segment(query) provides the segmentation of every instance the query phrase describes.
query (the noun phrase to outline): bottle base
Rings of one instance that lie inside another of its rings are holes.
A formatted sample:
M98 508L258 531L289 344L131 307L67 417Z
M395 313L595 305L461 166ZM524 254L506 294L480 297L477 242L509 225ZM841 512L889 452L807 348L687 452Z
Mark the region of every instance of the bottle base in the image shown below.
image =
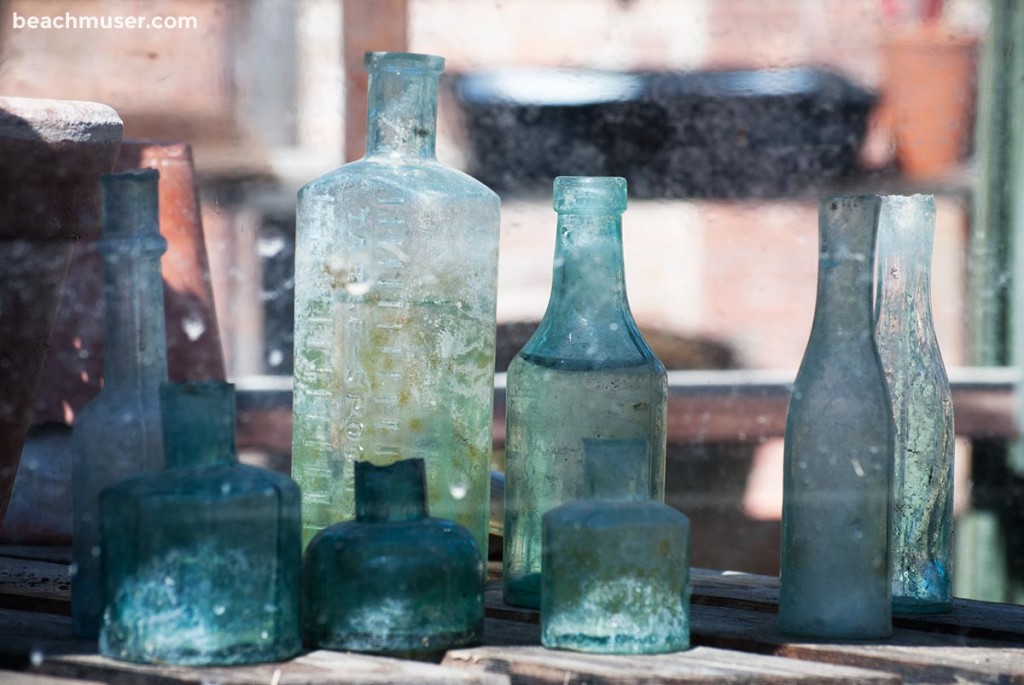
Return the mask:
M645 638L640 636L598 636L583 634L565 634L554 636L544 634L542 638L542 644L545 648L598 654L625 655L659 654L683 651L691 648L688 635L674 637L658 636Z
M939 614L952 611L952 600L924 599L905 597L897 597L893 596L892 609L893 614L906 615Z
M474 629L427 635L397 635L383 636L379 634L356 634L308 636L307 641L311 647L342 651L349 651L425 661L433 661L449 649L468 647L480 644L483 639L483 626Z
M533 573L513 579L506 579L503 584L503 601L511 606L540 610L540 596L541 574Z

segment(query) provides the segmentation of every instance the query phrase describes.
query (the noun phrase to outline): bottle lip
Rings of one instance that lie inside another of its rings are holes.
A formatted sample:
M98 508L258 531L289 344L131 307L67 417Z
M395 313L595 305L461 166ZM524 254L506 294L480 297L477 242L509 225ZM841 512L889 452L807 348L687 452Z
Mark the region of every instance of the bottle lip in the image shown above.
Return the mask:
M553 189L553 208L558 213L602 215L620 214L627 209L627 181L620 177L560 176L555 179Z
M440 74L444 69L445 61L443 57L428 54L396 52L366 52L364 58L364 63L369 71L382 70L393 72L407 71Z

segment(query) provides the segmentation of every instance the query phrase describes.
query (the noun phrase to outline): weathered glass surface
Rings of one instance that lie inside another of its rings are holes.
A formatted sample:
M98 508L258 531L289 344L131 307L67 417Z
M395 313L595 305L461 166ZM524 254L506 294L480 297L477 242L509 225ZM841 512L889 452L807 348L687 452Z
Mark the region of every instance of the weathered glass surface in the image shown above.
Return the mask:
M436 56L372 52L366 60L370 72L366 156L312 181L298 193L295 326L295 367L292 474L303 489L304 540L306 544L322 527L354 517L354 463L365 460L382 466L408 456L426 461L429 505L436 516L456 521L471 531L481 546L486 546L491 448L499 201L495 194L474 179L440 164L434 157L438 78L444 61Z
M665 369L640 335L630 311L624 283L621 216L626 207L626 180L603 177L558 177L554 185L554 205L558 218L552 294L540 327L508 367L507 384L506 482L503 573L505 602L519 606L539 608L542 515L551 509L583 496L583 440L587 438L633 438L645 440L648 446L650 498L664 500L665 436L667 393Z
M649 500L649 448L646 440L586 440L584 446L586 499L554 508L543 516L543 563L541 605L541 637L544 647L610 654L647 654L681 650L689 647L689 521L684 515L666 505Z
M99 494L103 489L139 472L160 470L164 464L158 389L167 378L167 358L160 259L167 246L158 229L158 171L138 170L101 176L103 231L98 247L104 259L105 339L104 344L104 388L75 418L73 433L73 486L74 533L72 575L72 625L76 636L97 637L102 609L100 554Z
M106 656L131 662L199 665L238 664L283 660L301 649L300 618L301 530L299 489L289 477L236 462L234 386L221 382L165 384L161 392L167 467L163 472L135 477L104 491L101 496L105 605L99 650Z
M450 521L428 517L423 459L409 459L381 468L366 462L356 462L356 521L337 524L321 531L306 548L303 573L304 633L307 646L418 657L433 655L446 649L478 643L483 638L485 570L479 548L470 532Z
M891 398L895 431L891 539L893 611L899 613L934 613L950 610L952 598L951 568L952 554L954 421L950 387L933 326L931 302L931 256L935 223L934 197L918 195L911 197L890 196L882 198L878 234L878 284L876 290L876 341Z
M781 576L779 616L781 630L790 634L822 638L878 638L891 634L889 534L890 488L894 442L891 407L873 333L872 288L875 240L880 201L876 196L822 199L819 212L820 241L817 298L810 338L791 395L785 435Z

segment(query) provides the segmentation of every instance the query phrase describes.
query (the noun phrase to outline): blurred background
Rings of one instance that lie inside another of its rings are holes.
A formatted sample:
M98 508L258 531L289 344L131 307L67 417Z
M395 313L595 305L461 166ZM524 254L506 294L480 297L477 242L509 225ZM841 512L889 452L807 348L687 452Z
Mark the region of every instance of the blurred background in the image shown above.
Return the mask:
M191 143L219 333L228 375L240 385L240 438L250 460L288 469L295 192L306 182L363 153L366 75L361 57L365 50L402 50L443 55L447 62L440 103L438 157L492 185L503 200L499 289L499 373L528 337L547 304L555 234L549 184L555 174L625 175L632 193L624 230L628 296L641 330L674 375L667 499L694 520L694 564L777 574L786 389L802 357L813 313L817 264L817 197L837 193L934 193L939 204L932 275L935 325L957 400L957 595L1004 601L1024 599L1019 506L1024 460L1017 457L1014 395L1017 375L1015 234L1024 226L1022 159L1024 147L1024 10L1009 0L100 0L0 0L0 94L30 97L90 100L112 105L124 120L126 137ZM60 16L74 15L195 17L194 28L175 30L71 30L15 28L12 16ZM497 417L495 466L500 467L503 432Z

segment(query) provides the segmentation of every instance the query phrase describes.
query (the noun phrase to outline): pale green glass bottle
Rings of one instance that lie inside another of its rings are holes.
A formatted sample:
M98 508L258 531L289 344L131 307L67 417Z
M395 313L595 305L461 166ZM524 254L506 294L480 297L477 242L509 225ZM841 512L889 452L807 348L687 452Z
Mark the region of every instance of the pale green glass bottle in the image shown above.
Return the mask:
M664 504L649 500L649 448L645 439L617 440L585 439L584 446L586 499L549 510L543 517L543 562L541 604L541 640L544 647L608 654L650 654L677 651L689 648L689 521L683 514Z
M881 638L891 634L889 533L890 489L894 442L890 402L873 332L872 291L875 240L880 203L877 196L825 198L819 208L820 241L817 298L810 338L793 388L786 422L779 619L781 629L788 634L818 638L851 639Z
M933 196L918 195L910 197L883 196L879 222L875 336L892 402L896 444L893 477L893 505L891 539L893 611L897 613L937 613L952 609L952 568L954 421L950 386L934 330L931 303L931 258L935 221L935 204Z
M366 156L308 183L298 194L295 278L295 365L292 474L303 490L304 540L306 544L322 528L355 515L354 463L364 460L383 466L402 458L422 458L426 463L429 505L433 515L465 525L485 550L489 505L489 468L492 445L493 370L495 339L499 198L471 177L440 164L434 154L438 79L444 63L441 57L399 53L368 54L369 84Z
M476 644L483 639L485 569L479 548L470 532L450 521L430 517L427 509L424 461L411 458L381 468L365 462L356 463L356 520L333 525L321 531L307 547L303 572L305 642L312 647L378 653L428 659L448 649Z
M606 177L558 177L554 184L554 204L558 222L552 291L547 310L537 331L511 363L507 375L507 417L503 592L507 604L536 608L540 605L541 541L542 516L549 510L584 496L583 440L587 438L628 438L644 440L648 446L648 497L657 501L664 500L665 438L667 383L664 367L644 341L631 315L625 289L620 218L626 207L626 180Z
M101 606L99 494L105 488L140 472L161 470L164 464L159 395L160 383L167 381L167 361L162 279L160 261L167 245L158 228L158 172L154 170L135 170L101 176L103 231L98 247L104 261L105 338L104 343L104 384L102 392L85 406L75 419L73 431L73 505L72 624L75 635L94 638L98 635L102 610Z
M105 607L99 645L103 655L130 662L190 665L222 665L278 661L293 656L301 649L300 622L301 533L299 489L286 475L238 463L235 442L234 388L231 384L215 381L163 385L161 395L167 469L159 473L140 475L103 491L101 498Z

